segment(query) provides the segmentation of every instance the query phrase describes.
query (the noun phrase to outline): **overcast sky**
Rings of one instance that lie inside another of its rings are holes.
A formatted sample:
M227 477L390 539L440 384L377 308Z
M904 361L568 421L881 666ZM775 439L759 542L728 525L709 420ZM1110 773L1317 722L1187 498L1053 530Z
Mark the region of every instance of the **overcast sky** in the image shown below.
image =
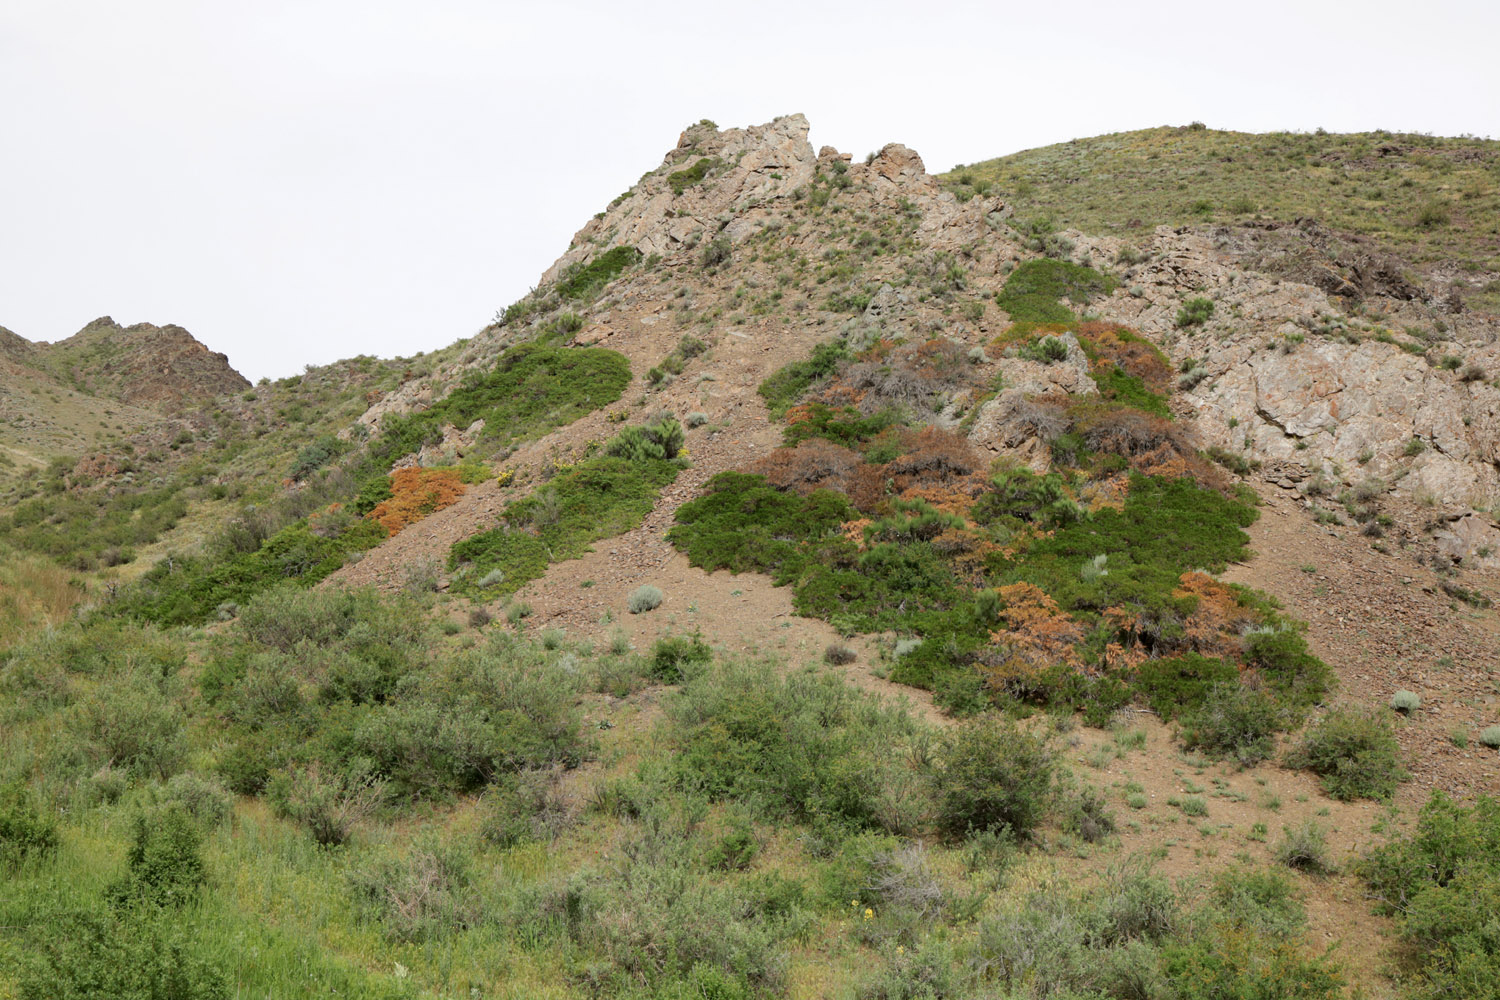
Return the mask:
M917 149L932 171L1070 138L1192 120L1240 130L1399 130L1500 136L1500 5L1491 0L1211 3L797 2L524 2L317 0L236 2L0 0L0 324L34 340L61 340L96 316L185 326L253 380L356 354L413 354L471 334L530 287L587 219L662 159L686 124L707 117L728 128L801 111L813 122L812 141L859 155L895 140Z

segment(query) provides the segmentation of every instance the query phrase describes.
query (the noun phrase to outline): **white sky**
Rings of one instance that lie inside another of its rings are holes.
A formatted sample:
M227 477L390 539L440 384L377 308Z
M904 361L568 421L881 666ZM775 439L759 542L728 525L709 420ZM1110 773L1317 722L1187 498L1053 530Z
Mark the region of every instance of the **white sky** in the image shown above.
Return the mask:
M1213 3L886 2L509 2L337 0L132 0L0 0L0 324L36 341L63 339L97 316L184 326L254 380L361 353L414 354L471 334L529 288L585 221L660 160L686 124L707 116L727 128L803 111L813 123L812 141L859 155L895 140L921 152L931 171L1085 135L1201 120L1218 129L1371 129L1500 136L1500 3L1484 0Z

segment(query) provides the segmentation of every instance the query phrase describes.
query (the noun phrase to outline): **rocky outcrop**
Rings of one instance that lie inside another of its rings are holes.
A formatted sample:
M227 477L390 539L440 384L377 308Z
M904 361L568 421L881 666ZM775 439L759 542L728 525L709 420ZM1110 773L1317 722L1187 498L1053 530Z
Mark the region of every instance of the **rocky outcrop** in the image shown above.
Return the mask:
M782 215L800 199L809 198L819 171L840 186L862 185L878 204L903 204L920 217L916 237L939 250L964 245L995 229L1008 212L999 198L976 198L961 204L928 175L919 154L900 144L888 144L863 164L827 145L815 154L808 139L810 127L804 115L792 114L752 128L719 130L709 122L688 128L662 163L575 234L568 251L540 276L544 287L569 269L617 246L629 246L646 255L669 257L711 239L724 238L735 244L784 222Z

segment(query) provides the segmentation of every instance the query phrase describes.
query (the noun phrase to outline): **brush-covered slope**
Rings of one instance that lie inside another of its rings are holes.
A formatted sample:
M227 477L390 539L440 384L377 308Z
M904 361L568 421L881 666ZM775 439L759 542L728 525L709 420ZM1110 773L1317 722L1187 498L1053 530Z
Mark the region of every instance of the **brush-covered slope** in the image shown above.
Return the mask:
M18 891L0 897L1 995L85 994L103 981L140 995L605 998L1295 998L1483 995L1496 962L1484 905L1500 880L1493 802L1432 799L1499 792L1491 663L1500 658L1489 543L1495 391L1491 319L1388 277L1336 291L1293 277L1241 228L1160 229L1134 241L1034 224L1004 196L946 190L911 150L893 143L863 161L807 143L808 122L796 115L744 130L691 125L659 164L585 225L531 293L471 339L407 362L356 359L215 400L201 434L150 459L160 483L57 465L0 524L0 540L26 551L27 621L58 621L73 583L38 560L111 562L109 531L138 532L134 582L102 568L79 617L0 653L0 860Z

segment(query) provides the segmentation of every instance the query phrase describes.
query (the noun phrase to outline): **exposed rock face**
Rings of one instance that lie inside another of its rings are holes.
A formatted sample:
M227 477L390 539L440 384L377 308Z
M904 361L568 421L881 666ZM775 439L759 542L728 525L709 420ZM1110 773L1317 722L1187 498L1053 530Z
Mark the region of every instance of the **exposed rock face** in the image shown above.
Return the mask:
M1241 268L1210 234L1178 232L1162 226L1147 248L1153 258L1126 275L1127 284L1098 309L1106 318L1130 324L1153 338L1178 363L1190 361L1207 375L1184 395L1203 443L1277 466L1301 466L1305 477L1321 472L1333 482L1351 485L1373 482L1446 505L1487 506L1500 497L1500 391L1483 377L1500 370L1500 344L1480 325L1469 325L1466 342L1433 343L1427 354L1414 354L1389 341L1354 335L1342 301L1320 288ZM1416 316L1409 298L1374 297L1364 303L1368 329L1396 329ZM1178 329L1175 316L1185 298L1205 296L1215 301L1215 315L1201 327ZM1115 242L1076 235L1081 253L1103 262L1119 251ZM1467 375L1434 364L1441 356L1450 354L1473 366Z

